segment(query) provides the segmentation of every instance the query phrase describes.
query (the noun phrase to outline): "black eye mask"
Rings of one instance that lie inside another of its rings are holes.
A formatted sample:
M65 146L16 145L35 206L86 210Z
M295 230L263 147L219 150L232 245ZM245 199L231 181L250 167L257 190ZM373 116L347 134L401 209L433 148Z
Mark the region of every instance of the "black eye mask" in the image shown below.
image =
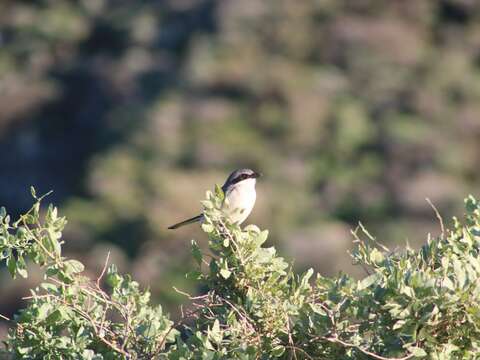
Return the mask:
M246 179L250 178L254 178L256 177L255 174L243 174L238 177L239 178L234 179L233 183L235 184Z

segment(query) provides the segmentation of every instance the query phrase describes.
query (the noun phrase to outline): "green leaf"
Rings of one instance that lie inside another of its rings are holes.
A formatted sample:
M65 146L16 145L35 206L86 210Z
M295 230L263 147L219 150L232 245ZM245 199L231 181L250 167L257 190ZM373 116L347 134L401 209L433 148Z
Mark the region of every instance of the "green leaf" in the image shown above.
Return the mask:
M420 357L419 358L427 356L427 354L425 350L419 347L413 346L412 346L408 348L408 351L416 357Z
M43 289L48 292L54 292L58 289L57 285L51 284L53 283L41 283L40 286Z
M31 194L34 199L37 199L36 192L35 188L32 186L31 185L30 190Z
M255 244L258 248L259 247L267 240L269 232L267 231L269 230L264 230L259 233L255 239Z
M7 248L3 250L0 253L0 260L2 260L11 256L11 250ZM1 237L0 239L1 241Z
M215 227L211 224L207 223L203 223L201 226L204 232L209 233L213 232L214 228Z
M202 253L198 245L195 240L192 239L191 242L191 249L192 255L194 259L198 264L199 265L201 265L203 257Z
M371 250L370 257L370 258L374 264L379 264L384 260L384 256L378 249L374 248Z
M64 312L63 312L61 307L59 307L48 315L45 321L48 325L53 325L57 323L60 319L64 318Z
M454 284L451 279L447 276L443 277L442 286L452 291L455 291L456 289Z
M220 268L220 274L224 279L228 279L231 275L231 271L226 268L222 268L221 270Z
M15 259L13 255L11 255L7 260L7 267L10 274L14 279L16 276L16 263Z
M17 260L16 267L16 271L21 277L26 278L28 277L28 273L26 268L26 264L24 259L23 256L19 256Z
M477 202L475 198L471 195L469 195L465 200L466 210L471 213L472 213L476 210L477 206Z
M363 290L369 287L379 280L381 276L379 273L375 273L371 275L370 275L358 282L357 289L359 290Z
M17 347L16 350L19 354L24 355L26 355L32 352L33 348L34 347L28 346L24 346L20 347Z
M215 186L215 196L219 198L219 199L223 201L224 199L224 193L221 187L217 184Z
M102 360L104 359L102 355L98 354L97 353L96 355L94 351L90 349L86 349L85 351L84 349L81 358L83 360Z
M59 270L58 271L57 265L51 265L53 266L49 266L46 271L46 275L50 277L54 276L54 275L58 274Z
M212 274L216 274L218 271L218 267L219 269L217 262L216 263L215 259L212 259L209 264L209 268Z
M463 288L465 284L467 279L466 274L461 262L458 259L454 259L453 262L454 271L458 284L460 288Z
M189 271L186 275L186 278L196 280L200 280L202 278L203 274L201 271L195 270L191 270L193 271Z
M77 260L72 259L64 262L64 268L66 273L69 274L73 274L83 272L85 267L84 266L81 262Z
M396 322L392 328L394 329L392 330L397 330L401 328L405 325L406 321L407 320L402 319L397 321Z
M304 274L301 279L300 287L304 287L308 285L308 282L312 276L314 272L313 268L309 268Z
M45 319L48 315L50 312L52 308L52 305L49 303L44 303L38 308L37 312L37 316L36 318L41 321Z
M204 200L200 202L202 203L201 204L205 209L210 210L208 209L213 209L214 206L213 205L211 201L209 200Z
M111 286L112 288L116 288L123 282L123 278L120 274L119 276L116 266L112 264L112 265L109 266L107 273L106 280L107 284Z
M276 250L272 247L268 247L270 248L258 248L256 251L256 256L257 254L256 260L257 262L262 264L269 263L275 255Z
M244 231L250 232L251 233L256 234L260 233L260 230L257 225L251 224L248 225L244 227Z
M285 350L285 347L281 345L278 345L272 349L271 354L272 356L276 357L280 357L284 354Z
M310 303L309 305L312 311L322 316L327 316L327 312L319 305L318 304Z
M217 344L220 344L223 338L223 335L220 329L220 324L218 320L219 319L215 319L214 323L212 327L208 332L209 338Z
M61 256L61 245L59 241L61 237L61 233L53 230L52 228L48 228L47 232L49 236L43 237L42 242L47 249L55 254L59 257Z

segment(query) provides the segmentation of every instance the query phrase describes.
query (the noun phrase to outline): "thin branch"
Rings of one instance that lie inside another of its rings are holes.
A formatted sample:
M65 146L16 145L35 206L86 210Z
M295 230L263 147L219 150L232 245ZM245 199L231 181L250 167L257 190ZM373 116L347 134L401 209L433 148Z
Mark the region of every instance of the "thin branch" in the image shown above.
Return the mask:
M296 350L298 350L298 349L295 345L293 339L290 327L290 319L287 314L287 324L288 338L289 344L288 348L291 348L293 357L295 360L299 360L297 358Z
M376 245L380 247L385 251L388 252L390 251L388 247L384 245L380 242L372 235L369 232L361 222L359 222L359 226L363 233Z
M126 356L127 359L130 358L130 354L124 350L120 348L115 344L108 340L103 336L101 335L99 330L95 322L88 313L84 312L83 310L72 304L66 304L68 305L81 316L88 320L91 324L94 331L97 337L103 342L115 351L122 354L122 355ZM103 331L104 328L99 329Z
M25 296L20 299L25 300L35 299L46 298L55 298L56 296L52 294L46 294L40 295L34 294L36 295L26 296Z
M375 359L380 360L407 360L415 356L413 353L412 355L412 353L400 358L384 357L367 350L357 345L346 342L340 339L336 336L334 337L321 337L321 339L334 343L337 343L342 345L346 347L354 348L360 351L366 355L370 356Z
M224 222L220 219L218 222L220 230L220 235L226 236L234 246L238 257L242 266L246 263L245 262L242 255L241 249L238 245L234 237L230 231L229 231Z
M100 282L104 275L106 271L108 264L110 256L110 251L108 251L104 266L99 276L96 281L96 284L99 289L100 289Z
M304 356L310 360L314 360L314 358L308 354L305 350L299 347L292 345L287 345L286 348L288 349L292 349L294 351L294 355L296 350L297 351L301 352ZM296 356L295 354L295 358L296 360Z
M55 261L60 262L61 262L61 259L54 254L49 251L37 237L32 231L26 222L26 219L24 215L21 216L22 224L23 224L25 229L36 243L37 243L48 256Z
M173 285L173 289L178 293L185 296L190 300L199 300L204 299L210 296L208 295L210 294L206 294L197 296L192 296L189 294L181 290L180 290L174 286Z
M441 234L444 235L445 235L445 229L443 221L443 219L440 214L438 210L435 206L431 201L429 198L426 198L427 203L429 204L435 213L437 218L439 221L441 230Z

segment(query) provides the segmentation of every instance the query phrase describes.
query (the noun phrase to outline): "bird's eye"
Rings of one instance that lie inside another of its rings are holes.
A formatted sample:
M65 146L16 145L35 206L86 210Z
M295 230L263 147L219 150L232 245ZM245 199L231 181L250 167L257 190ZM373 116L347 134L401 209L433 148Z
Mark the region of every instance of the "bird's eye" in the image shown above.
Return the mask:
M245 174L240 175L237 179L235 179L234 183L237 183L246 179L247 177L247 175Z

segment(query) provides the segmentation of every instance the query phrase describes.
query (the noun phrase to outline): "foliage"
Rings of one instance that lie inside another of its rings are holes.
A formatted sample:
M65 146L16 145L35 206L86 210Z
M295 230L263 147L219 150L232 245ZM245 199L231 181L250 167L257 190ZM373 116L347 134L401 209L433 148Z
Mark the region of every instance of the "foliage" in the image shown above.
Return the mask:
M455 219L454 230L445 231L436 239L429 237L427 243L418 251L408 248L403 253L392 252L376 242L361 225L354 233L358 245L352 256L356 263L365 267L369 275L359 282L344 274L330 279L318 274L312 285L309 281L314 272L310 270L301 276L294 275L289 265L270 248L260 247L268 235L252 225L242 230L237 226L225 223L217 209L221 199L210 194L210 201L204 203L208 216L202 227L209 234L211 250L216 257L209 262L209 275L198 275L212 289L202 298L201 315L195 313L196 320L191 343L178 349L185 358L234 358L251 359L280 357L284 358L359 359L403 359L428 357L432 359L475 359L480 349L479 285L480 265L480 204L471 196L466 201L467 214L465 226ZM200 265L202 259L194 242L192 251Z
M118 359L128 357L134 359L141 358L145 359L162 350L168 341L172 341L176 333L171 327L172 322L163 314L160 306L153 307L149 302L150 292L139 289L139 284L127 276L120 275L114 265L106 266L95 282L82 275L84 266L80 261L63 258L61 248L61 235L66 222L65 217L58 217L56 208L50 205L42 217L40 210L40 203L43 197L37 198L32 187L32 194L36 201L32 208L15 222L11 222L3 207L0 215L0 251L12 276L28 277L26 259L43 267L45 271L45 281L37 288L31 291L28 308L23 309L15 317L15 326L11 329L7 343L7 348L16 358L27 359ZM107 291L100 285L104 279Z
M193 199L212 183L221 181L233 168L245 165L261 169L269 178L254 214L256 223L272 224L269 240L295 259L300 269L312 265L329 275L344 267L341 260L348 242L332 242L339 248L333 261L330 251L317 251L316 259L307 259L315 239L334 223L342 229L330 237L342 237L361 218L376 234L388 234L388 244L409 238L414 243L433 220L422 199L428 195L445 215L461 212L457 199L467 193L477 191L480 178L478 158L480 151L480 63L477 58L480 40L480 6L477 1L457 0L352 1L348 0L297 1L285 0L173 0L157 1L32 0L0 2L0 110L0 161L4 175L0 179L0 203L18 214L30 205L23 189L33 182L39 189L55 186L54 202L61 204L71 223L65 236L76 252L96 254L91 244L106 241L122 248L133 268L139 268L155 255L164 259L161 272L149 271L150 277L137 275L143 282L152 284L152 295L164 303L172 283L179 264L187 259L180 239L189 229L174 235L164 230L169 223L191 214ZM286 188L295 207L281 201ZM297 244L290 255L287 242L295 236Z
M475 359L480 349L480 202L470 196L466 200L466 217L464 223L455 218L452 230L446 229L441 219L442 234L435 238L430 237L420 250L406 249L400 252L392 252L375 240L361 224L354 232L356 247L351 256L369 275L358 281L346 275L329 278L317 274L314 279L312 269L299 276L294 273L290 264L277 255L274 247L263 247L269 233L253 225L241 229L238 225L229 223L221 210L224 195L218 186L214 193L207 191L207 200L203 202L205 220L201 227L208 234L210 253L203 253L196 242L192 241L192 256L198 267L187 275L207 289L203 295L189 296L191 304L179 322L174 324L162 313L161 308L150 305L148 291L141 291L135 281L118 273L113 265L105 269L95 282L82 276L83 265L77 261L64 258L61 254L61 232L66 222L51 205L44 216L40 216L40 196L30 211L12 223L3 209L1 215L1 253L12 275L27 276L26 259L41 265L46 271L45 282L31 293L28 306L17 315L6 348L18 358L75 359L237 359L403 359L426 358L437 360L457 359ZM102 286L102 279L106 282L107 291Z
M435 222L423 198L428 195L446 216L462 212L459 198L470 191L478 196L480 135L480 5L478 1L456 0L350 1L233 0L143 1L54 0L0 1L0 115L0 201L14 218L31 206L24 189L33 182L38 189L56 188L52 199L70 220L63 234L70 257L82 259L87 269L101 272L104 248L112 249L111 258L141 284L148 284L154 304L160 302L176 319L181 296L171 292L172 283L193 294L198 284L194 277L183 279L184 266L190 266L188 249L183 240L195 234L195 226L172 234L165 229L170 223L192 214L192 201L210 184L221 181L233 167L250 166L263 170L268 180L260 184L258 201L251 222L271 225L268 241L303 270L310 266L329 276L341 269L353 273L344 250L350 246L348 231L360 219L389 246L408 239L417 247ZM11 281L3 265L0 274L0 312L10 316L18 310L18 300L32 284ZM0 319L0 337L3 341L7 323ZM23 273L20 259L18 277Z

